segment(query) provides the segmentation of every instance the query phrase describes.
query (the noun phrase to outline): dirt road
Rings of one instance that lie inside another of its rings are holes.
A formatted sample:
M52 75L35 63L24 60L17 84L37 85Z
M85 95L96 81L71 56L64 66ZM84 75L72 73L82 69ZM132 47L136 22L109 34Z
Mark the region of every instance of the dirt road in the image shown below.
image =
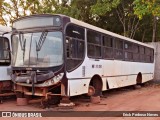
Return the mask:
M79 111L160 111L160 84L151 82L147 83L142 87L138 89L133 89L133 86L118 89L112 90L107 91L102 94L105 95L101 98L101 102L98 104L94 104L90 103L88 98L81 96L71 98L71 100L77 105L73 108L67 109L64 110ZM42 109L40 105L40 103L27 105L28 106L17 106L15 100L16 99L11 99L7 98L9 99L5 99L3 104L0 104L0 110L3 111L57 111L61 108L55 107L57 106L52 106L48 109ZM103 120L105 119L124 120L129 120L127 119L136 120L160 120L160 117L134 117L136 118L130 117L110 117L112 118L101 117L95 118L95 116L94 119L99 119ZM47 120L52 119L54 118L39 118L39 120L43 119ZM64 120L67 118L59 118L58 116L58 120ZM88 118L83 118L83 120L86 119L93 119L93 118L87 117ZM70 120L74 119L73 116ZM81 119L79 116L78 119ZM9 120L8 117L7 120ZM18 120L17 117L16 120Z

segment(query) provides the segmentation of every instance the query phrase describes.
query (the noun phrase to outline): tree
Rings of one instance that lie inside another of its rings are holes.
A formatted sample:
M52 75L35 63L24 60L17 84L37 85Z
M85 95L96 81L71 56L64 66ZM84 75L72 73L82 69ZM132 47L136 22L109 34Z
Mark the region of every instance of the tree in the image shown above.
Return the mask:
M105 15L106 13L111 11L113 9L111 8L115 8L120 4L120 0L97 0L96 4L91 7L91 10L93 14L101 16Z
M63 9L66 9L66 6L63 6L65 2L64 0L63 0L62 4L57 0L33 0L35 1L31 0L10 0L10 2L3 2L2 6L3 16L6 15L8 16L11 24L12 24L15 19L28 15L36 14L51 13L55 13L60 9L61 12L65 10Z
M0 3L0 24L2 25L6 25L6 21L4 20L3 15L2 5L4 1L5 0L1 0Z
M11 25L15 19L28 15L36 14L45 13L50 13L52 12L54 8L53 7L57 2L53 0L54 1L50 0L33 0L35 1L31 0L10 0L10 2L3 2L2 7L3 15L7 15L9 18Z
M152 15L153 17L153 31L152 38L152 42L155 42L156 40L157 23L157 16L160 16L160 1L158 0L146 0L148 1L142 0L135 0L134 3L135 7L134 8L134 12L139 18L140 19L144 18L142 17L148 15Z
M113 13L118 15L115 17L118 18L120 22L123 27L123 35L131 38L134 38L135 34L139 24L139 20L135 14L134 16L133 8L133 4L132 6L133 0L128 1L124 0L98 0L96 4L92 6L92 10L91 10L94 15L102 17L100 16L106 16L110 11L116 11L116 13L115 12Z
M88 23L93 24L93 20L94 22L93 17L91 11L90 13L91 7L95 2L94 0L71 0L71 2L69 3L65 2L61 2L63 3L61 4L55 9L55 13L59 13L64 14L70 16L79 20L81 20Z
M3 15L7 15L9 18L11 24L12 24L14 20L20 17L28 15L27 14L28 6L28 2L30 5L31 1L30 4L28 1L30 0L23 1L25 0L10 0L10 2L6 2L4 1L2 5L2 7Z
M8 16L10 20L11 24L12 24L14 20L20 17L28 15L37 14L49 13L54 14L62 14L70 16L77 19L107 30L126 36L131 38L135 38L139 40L140 41L146 41L150 40L148 39L151 35L151 29L152 25L150 24L151 18L152 13L148 15L149 11L142 12L144 5L141 9L140 4L135 2L140 1L140 0L86 0L33 0L10 0L10 3L6 2L3 0L1 0L0 3L1 6L0 15L2 18L0 21L4 22L4 25L7 21L4 18L4 16ZM153 13L159 14L155 11L159 8L153 9L155 9ZM139 16L143 16L143 18L141 17ZM149 1L151 0L146 0ZM143 14L146 13L148 14ZM137 19L140 18L142 19Z
M143 42L151 42L152 40L152 16L144 16L143 19L142 18L139 22L139 25L136 32L135 39L140 41Z
M121 3L117 6L116 10L118 17L120 21L123 26L123 31L124 31L123 35L127 37L134 38L134 37L139 25L139 20L135 14L134 16L133 5L133 0L128 1L124 0L121 0Z

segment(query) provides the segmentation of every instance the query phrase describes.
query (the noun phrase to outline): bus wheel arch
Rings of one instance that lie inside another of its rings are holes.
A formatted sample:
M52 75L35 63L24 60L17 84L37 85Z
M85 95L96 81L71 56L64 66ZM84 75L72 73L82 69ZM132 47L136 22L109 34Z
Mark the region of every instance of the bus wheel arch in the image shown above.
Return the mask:
M101 96L102 95L102 91L103 83L101 77L98 75L94 75L91 79L89 84L88 91L88 95L91 96Z
M138 85L142 84L142 74L143 73L139 72L136 79L136 84Z

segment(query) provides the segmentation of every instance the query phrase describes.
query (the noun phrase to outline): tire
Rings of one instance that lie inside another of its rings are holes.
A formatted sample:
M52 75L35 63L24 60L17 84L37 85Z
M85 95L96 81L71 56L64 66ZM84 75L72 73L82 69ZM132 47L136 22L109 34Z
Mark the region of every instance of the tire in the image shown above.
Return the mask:
M102 81L97 77L95 77L91 80L90 85L91 86L95 89L95 94L94 92L93 96L102 96Z

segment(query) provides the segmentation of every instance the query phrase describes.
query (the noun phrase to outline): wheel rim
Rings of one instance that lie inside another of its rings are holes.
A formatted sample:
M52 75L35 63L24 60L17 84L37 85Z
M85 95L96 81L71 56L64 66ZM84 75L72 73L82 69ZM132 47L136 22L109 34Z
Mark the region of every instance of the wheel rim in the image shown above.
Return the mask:
M95 94L95 88L93 86L89 86L88 92L88 96L91 96Z

